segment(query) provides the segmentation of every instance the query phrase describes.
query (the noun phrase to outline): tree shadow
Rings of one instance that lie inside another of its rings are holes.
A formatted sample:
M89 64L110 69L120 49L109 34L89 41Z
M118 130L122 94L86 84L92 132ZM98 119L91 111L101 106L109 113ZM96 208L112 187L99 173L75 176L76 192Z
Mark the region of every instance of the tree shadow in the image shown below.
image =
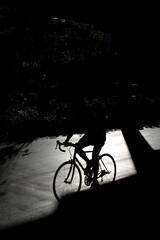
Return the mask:
M32 141L31 139L31 141L19 143L11 143L7 144L7 142L2 148L1 146L0 153L0 166L7 161L7 159L13 156L16 156L19 152L23 151L23 149L27 148L27 146L29 146ZM24 150L24 155L25 154L29 154L27 150Z
M140 132L139 130L133 127L134 128L122 128L122 132L125 140L128 147L136 168L138 176L141 178L141 181L145 181L150 179L151 183L154 183L155 186L157 182L158 184L158 175L159 175L158 171L160 163L160 150L156 150L152 149L152 148Z
M17 142L11 143L6 143L1 146L0 151L0 185L1 187L8 181L7 176L7 175L14 165L15 163L16 156L21 153L23 157L24 156L30 154L29 149L26 148L31 144L32 141L27 141L29 142L21 142L15 143ZM2 195L6 192L3 191L0 191L0 195Z

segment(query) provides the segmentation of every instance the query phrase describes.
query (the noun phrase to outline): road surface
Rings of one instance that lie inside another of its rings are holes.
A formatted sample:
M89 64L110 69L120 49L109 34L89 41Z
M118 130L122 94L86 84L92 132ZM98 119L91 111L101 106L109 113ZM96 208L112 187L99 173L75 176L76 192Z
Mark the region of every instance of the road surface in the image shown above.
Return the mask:
M0 166L2 174L0 180L0 229L5 229L9 227L14 226L51 215L56 210L58 203L53 194L52 189L52 182L55 171L62 162L69 159L69 154L66 152L64 153L57 150L55 152L56 140L64 141L65 137L61 136L55 138L40 138L20 149L18 154L10 156L4 164ZM111 132L107 133L107 139L101 153L108 152L115 158L117 167L117 173L116 180L132 175L136 175L136 169L124 139L121 130ZM146 128L140 131L153 149L157 150L159 149L160 135L160 128ZM74 135L71 140L76 143L81 136L79 135Z

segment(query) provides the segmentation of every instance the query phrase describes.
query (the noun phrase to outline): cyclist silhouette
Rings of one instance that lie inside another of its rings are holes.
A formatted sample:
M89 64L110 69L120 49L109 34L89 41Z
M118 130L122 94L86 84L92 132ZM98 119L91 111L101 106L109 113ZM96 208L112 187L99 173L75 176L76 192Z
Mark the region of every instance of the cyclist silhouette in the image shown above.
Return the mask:
M79 101L74 103L73 109L74 113L74 121L72 121L80 126L77 127L80 127L85 133L81 139L76 143L77 152L79 156L85 160L87 165L85 169L84 174L87 174L89 169L93 166L94 179L92 184L92 188L98 185L98 183L97 179L99 163L98 156L105 142L106 138L106 116L104 110L100 107L87 107L83 99ZM83 150L83 148L89 146L89 145L93 145L92 160L93 161L89 160L87 156ZM66 145L75 132L73 131L69 131L66 139L63 144Z

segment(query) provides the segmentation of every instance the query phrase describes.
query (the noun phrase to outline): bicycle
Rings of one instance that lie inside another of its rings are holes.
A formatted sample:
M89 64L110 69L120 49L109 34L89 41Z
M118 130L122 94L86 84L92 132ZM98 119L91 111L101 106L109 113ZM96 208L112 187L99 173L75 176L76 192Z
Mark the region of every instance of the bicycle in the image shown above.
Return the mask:
M64 145L64 147L69 147L70 160L67 161L61 164L56 171L53 180L53 192L57 200L59 201L63 198L62 197L68 194L75 192L79 192L81 188L82 182L82 170L84 173L84 168L82 164L77 157L76 144L70 142L65 146L64 144L59 141L57 141L56 148L56 150L58 145L60 151L64 152L66 151L60 147ZM97 180L100 180L101 184L103 181L104 183L109 182L115 181L116 175L116 164L114 159L110 154L106 153L103 154L98 156L99 162L99 168L98 173ZM93 167L91 167L91 168L88 172L88 173L84 178L84 182L86 186L90 186L93 180ZM72 154L70 150L71 147L75 148L74 149L74 153ZM92 153L92 151L83 151L86 153Z

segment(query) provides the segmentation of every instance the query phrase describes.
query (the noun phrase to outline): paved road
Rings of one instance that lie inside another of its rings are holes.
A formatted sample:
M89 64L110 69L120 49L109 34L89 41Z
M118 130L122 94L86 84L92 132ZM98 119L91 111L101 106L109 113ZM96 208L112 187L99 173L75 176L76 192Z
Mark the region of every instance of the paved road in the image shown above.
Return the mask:
M41 138L22 148L20 150L17 155L11 155L4 165L0 166L3 172L0 179L0 229L4 229L10 226L14 226L23 223L42 218L53 214L58 204L52 192L52 182L53 176L58 166L63 162L69 158L69 154L58 151L55 151L56 140L64 141L64 136L60 136L57 138ZM117 175L116 179L124 178L128 176L136 174L136 170L123 136L120 130L107 133L107 139L105 145L102 150L102 152L109 152L115 158L117 166ZM153 149L159 149L160 137L160 128L147 128L141 131L141 132ZM81 137L78 135L74 135L71 141L75 142Z

